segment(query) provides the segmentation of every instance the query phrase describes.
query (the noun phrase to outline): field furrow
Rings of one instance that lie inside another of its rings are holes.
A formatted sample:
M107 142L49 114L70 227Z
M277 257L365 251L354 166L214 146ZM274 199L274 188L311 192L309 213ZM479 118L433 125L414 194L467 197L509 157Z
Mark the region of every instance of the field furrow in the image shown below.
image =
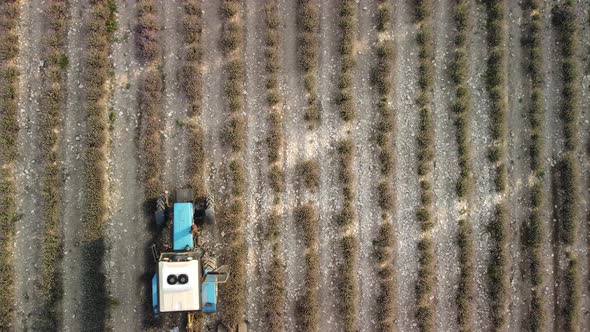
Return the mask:
M110 308L109 325L116 329L129 330L140 330L144 325L144 317L150 313L148 297L149 292L147 270L150 240L149 233L150 225L153 221L144 208L144 191L140 181L140 166L138 146L139 122L137 97L138 93L139 64L135 57L136 52L133 35L136 19L134 2L117 1L117 28L113 35L112 55L114 75L110 83L112 94L109 104L110 129L112 140L109 157L110 213L107 235L107 254L105 269L108 277L107 288L109 296L115 304Z
M15 176L16 202L17 210L22 216L16 226L16 232L14 238L14 274L15 289L14 293L16 318L13 324L16 330L30 329L32 322L31 318L39 306L40 295L37 289L28 285L37 283L40 275L41 244L43 225L39 222L42 210L40 206L41 198L40 188L36 184L42 172L39 156L39 136L40 114L39 99L41 83L42 36L45 22L42 10L46 7L39 1L32 1L19 4L20 17L18 30L20 33L18 66L20 71L19 84L18 117L19 130L17 144L17 158L15 164Z
M300 72L298 53L301 47L298 41L298 31L297 20L301 19L291 13L297 13L297 4L291 1L281 0L279 4L279 16L283 18L284 29L281 35L283 39L280 47L283 57L281 74L278 79L281 93L284 98L284 104L280 104L282 109L286 140L283 148L281 157L285 174L285 192L283 196L284 211L281 239L282 239L286 273L285 330L297 330L303 315L299 315L297 305L303 291L304 283L305 263L301 258L305 248L299 238L292 209L301 203L301 194L296 186L297 180L295 170L297 163L303 159L306 125L302 115L305 108L305 97L300 78Z
M187 100L182 92L179 80L182 73L182 37L181 32L183 22L179 19L182 15L181 1L173 0L169 1L158 1L160 21L162 25L161 36L163 49L162 70L164 82L163 101L163 122L160 129L162 130L164 156L165 160L162 173L165 190L173 191L177 188L183 188L189 186L189 180L187 175L188 153L188 128L189 124Z
M527 60L522 48L522 40L524 13L520 5L515 2L507 2L507 12L508 36L506 40L507 54L507 74L508 101L507 112L508 134L507 143L509 147L507 153L509 162L508 169L508 181L511 185L507 193L508 208L512 219L508 226L511 230L510 253L510 287L511 299L509 306L508 329L522 330L528 323L529 319L525 318L526 306L531 296L530 287L524 281L527 254L523 251L522 241L526 223L530 216L528 209L530 205L529 195L530 191L530 133L527 126L530 122L529 110L530 102L526 97L530 90L530 84L525 83Z
M487 155L492 142L489 129L490 119L490 104L489 97L485 89L485 72L487 48L487 35L485 27L485 12L483 7L475 2L472 7L473 14L473 35L470 47L472 51L469 59L472 65L470 69L468 84L473 96L473 113L470 123L472 130L469 137L473 144L474 197L472 201L473 207L472 213L474 229L473 229L475 248L475 279L476 283L475 300L475 317L474 330L488 330L490 326L489 316L490 312L486 273L489 259L490 237L486 229L493 212L494 201L492 175L492 166L488 160Z
M417 162L416 139L418 128L418 114L415 100L417 93L418 67L418 46L416 40L417 31L414 25L414 10L409 1L393 3L394 23L393 29L395 44L398 51L393 74L394 78L393 88L396 93L394 101L394 109L397 114L398 130L393 133L397 148L395 157L397 161L396 177L394 181L396 187L398 208L395 212L394 221L397 233L397 245L396 278L398 283L397 288L397 309L398 315L397 328L401 331L416 331L415 318L415 285L418 268L417 253L417 240L419 236L419 226L417 222L415 212L419 202L419 186L418 179L415 175Z
M269 253L264 251L263 234L264 225L268 223L272 201L272 196L268 180L269 169L267 157L269 153L267 141L269 108L266 103L267 99L265 83L265 31L267 27L265 21L265 5L261 2L246 2L244 7L245 31L245 68L246 82L245 111L247 115L247 148L245 154L245 160L247 167L247 173L246 180L249 184L246 194L247 214L246 239L248 247L247 278L247 303L248 307L246 316L252 330L262 330L265 318L262 309L265 288L263 287L266 281L264 277Z
M338 7L339 1L333 0L323 0L320 4L320 45L318 75L318 92L321 116L321 121L318 129L318 149L317 154L320 167L320 180L318 196L318 201L323 203L318 206L319 213L320 245L319 244L321 270L320 275L320 317L324 318L320 320L319 331L342 331L342 324L338 310L339 301L336 292L338 257L337 243L338 239L334 217L341 207L341 193L336 189L340 187L338 181L338 166L336 152L336 143L339 139L338 128L338 109L335 103L335 97L337 93L337 82L339 75L338 56L339 50Z
M453 36L454 26L453 21L452 1L436 1L433 7L433 20L440 23L435 29L434 38L434 56L435 66L434 71L433 102L434 158L433 182L434 198L434 217L437 223L433 231L433 239L435 243L438 268L437 275L436 297L438 308L436 312L436 329L446 331L457 330L456 319L457 313L455 297L455 288L458 282L459 274L458 252L455 245L460 209L464 208L457 201L457 194L456 185L459 175L458 151L455 130L452 115L452 103L453 93L450 68L453 55Z
M353 77L353 90L356 97L356 107L359 116L352 123L352 134L355 144L354 171L357 175L358 192L355 204L358 220L357 228L359 245L358 262L358 275L363 277L358 280L363 283L359 288L358 305L359 313L358 322L360 331L375 331L376 327L375 322L375 300L378 293L377 272L374 258L373 243L379 227L382 213L379 208L377 197L377 189L375 185L380 180L380 169L377 147L374 143L376 122L379 118L376 111L376 95L371 84L371 74L375 67L375 50L377 39L376 22L374 15L377 8L375 2L363 0L359 2L357 11L358 15L357 56L357 67Z
M85 196L85 164L84 160L86 124L86 116L83 89L86 85L83 78L84 65L83 56L85 42L84 27L83 23L89 19L87 13L80 8L88 8L88 1L70 1L70 22L68 36L68 45L67 58L69 59L67 81L67 98L65 111L63 139L64 143L64 208L63 212L64 228L64 255L62 267L63 273L63 326L65 331L78 331L81 327L82 308L79 304L82 300L82 281L80 277L82 273L82 234L84 230L84 210L81 208L87 206L87 200Z

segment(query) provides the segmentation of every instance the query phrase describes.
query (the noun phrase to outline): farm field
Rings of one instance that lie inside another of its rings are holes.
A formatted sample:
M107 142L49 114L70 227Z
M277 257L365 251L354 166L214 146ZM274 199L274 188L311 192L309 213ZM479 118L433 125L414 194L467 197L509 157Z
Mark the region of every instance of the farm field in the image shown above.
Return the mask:
M219 286L218 312L191 316L192 331L214 331L219 322L232 327L245 320L251 331L350 331L590 331L590 0L0 0L0 331L154 331L187 330L187 313L153 314L151 279L156 270L151 247L166 241L153 216L160 194L190 187L198 198L215 197L216 224L198 226L206 248L231 270L228 282Z

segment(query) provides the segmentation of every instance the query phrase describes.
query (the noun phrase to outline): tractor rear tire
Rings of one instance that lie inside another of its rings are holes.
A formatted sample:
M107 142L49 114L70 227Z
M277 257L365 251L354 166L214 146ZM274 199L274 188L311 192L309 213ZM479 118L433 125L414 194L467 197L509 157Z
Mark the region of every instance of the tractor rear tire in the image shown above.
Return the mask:
M208 193L206 197L205 203L204 218L204 222L209 225L213 225L215 224L215 220L214 199L212 195L212 194Z
M216 331L219 332L229 332L229 330L224 324L220 322L217 326L217 327Z
M212 257L208 255L205 255L202 259L203 270L205 270L214 271L216 268L217 270L217 262L216 258Z

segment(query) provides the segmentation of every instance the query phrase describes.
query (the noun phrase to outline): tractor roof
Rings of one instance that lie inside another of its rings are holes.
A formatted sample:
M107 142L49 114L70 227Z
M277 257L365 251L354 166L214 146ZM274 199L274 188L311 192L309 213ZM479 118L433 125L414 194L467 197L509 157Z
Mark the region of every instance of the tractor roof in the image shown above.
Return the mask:
M160 312L189 311L196 311L200 310L200 268L198 259L188 261L176 262L172 261L168 262L160 261L158 264L158 306ZM169 284L167 280L170 275L174 275L178 278L181 274L188 276L188 282L184 284L177 282L173 284Z

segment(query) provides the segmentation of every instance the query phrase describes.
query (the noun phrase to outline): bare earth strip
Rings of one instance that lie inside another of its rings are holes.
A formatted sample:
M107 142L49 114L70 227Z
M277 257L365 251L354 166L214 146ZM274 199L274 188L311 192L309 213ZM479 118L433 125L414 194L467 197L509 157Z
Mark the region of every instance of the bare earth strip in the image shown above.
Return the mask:
M396 177L395 181L398 200L398 206L394 220L394 226L397 230L397 260L396 264L398 288L397 310L398 314L397 327L399 331L414 331L418 328L415 319L415 288L418 266L416 245L419 235L419 229L415 214L419 199L418 195L419 189L417 170L416 139L418 124L418 116L415 100L417 93L418 57L418 48L416 40L417 29L413 23L414 13L413 8L410 2L394 2L395 19L393 31L397 53L397 60L394 67L394 73L393 90L397 92L394 101L394 111L397 112L398 130L394 134L394 140L397 146L396 156L397 162Z
M32 317L35 313L36 305L40 303L40 299L34 287L38 279L42 238L43 236L39 204L41 199L38 187L39 177L43 171L39 167L38 131L40 110L38 103L41 79L41 49L43 29L43 13L44 5L39 1L23 1L20 10L21 14L19 30L20 56L18 65L20 72L20 95L18 117L18 121L20 129L18 140L18 157L15 167L15 174L17 194L17 211L23 216L16 225L16 230L14 254L15 273L16 323L15 327L17 331L31 329Z
M523 223L530 217L530 191L529 178L531 166L530 156L528 149L530 145L529 119L529 92L525 93L525 89L530 89L530 82L523 79L526 74L526 60L521 44L523 22L521 6L516 2L508 0L507 5L508 38L506 39L508 52L507 70L508 108L507 120L509 137L507 138L508 150L508 179L509 186L507 200L510 212L508 214L512 216L509 227L511 240L510 245L511 268L510 275L511 299L509 303L509 315L507 329L520 330L525 329L526 321L527 303L530 303L530 286L524 286L523 274L528 270L527 263L522 256L522 232L524 228Z
M219 47L220 43L222 23L219 13L219 1L202 1L203 30L202 34L203 66L202 80L203 84L202 124L205 135L204 144L204 150L207 157L207 163L205 173L205 181L209 191L215 198L217 214L221 215L222 210L226 203L228 185L224 170L224 161L227 157L222 146L222 128L226 115L224 111L223 92L223 56ZM223 246L217 226L206 228L201 234L213 249L213 254L218 253ZM217 315L208 315L206 321L210 323L217 318ZM226 287L231 285L220 285Z
M81 73L84 69L81 63L83 55L84 36L83 25L85 21L84 16L88 7L88 2L83 0L77 1L70 1L71 14L68 38L67 54L69 61L69 69L67 77L67 99L64 126L64 146L65 150L64 177L64 239L63 280L64 284L63 307L63 326L65 331L81 331L80 321L81 285L81 252L80 242L82 238L83 224L83 212L80 207L85 206L84 199L85 182L83 157L86 120L84 116L86 113L83 108L84 101L81 93L84 87L81 78Z
M264 299L264 285L265 279L264 267L268 265L263 259L268 259L270 248L263 248L263 227L267 222L272 202L272 197L268 183L268 150L266 142L268 127L268 119L269 109L266 102L266 97L264 59L264 34L266 27L264 16L264 2L246 1L244 8L245 12L246 40L245 46L246 100L245 109L248 123L246 159L248 190L246 194L247 206L246 234L248 247L247 278L247 318L253 331L259 331L263 329L264 315L262 315L262 306Z
M376 91L373 91L370 80L371 69L375 67L375 45L377 38L374 13L377 11L374 1L362 0L359 4L358 14L359 20L357 63L356 75L354 81L354 93L357 102L356 106L358 117L352 125L352 134L355 145L354 169L356 170L358 184L357 205L359 252L358 273L361 284L359 288L359 326L361 331L372 331L376 330L374 308L378 289L373 248L372 242L375 238L381 220L380 209L377 203L376 187L380 177L380 167L377 158L377 145L372 141L377 111L375 105Z
M559 110L562 104L561 89L562 76L561 72L560 53L557 43L557 34L552 27L550 11L551 7L546 5L546 9L543 14L544 20L543 40L544 60L543 74L545 78L545 84L543 96L545 115L545 138L547 149L547 173L544 182L548 184L547 189L547 213L551 216L553 197L553 187L552 175L564 148L564 141L562 137L562 125L559 116ZM547 238L552 240L543 245L544 257L548 258L545 262L547 281L546 299L548 307L547 326L555 328L558 323L555 315L557 311L559 294L557 286L559 276L554 274L560 268L554 264L558 256L557 245L555 235L555 222L554 215L546 227L548 231Z
M320 223L320 265L322 269L320 275L320 284L321 314L320 331L339 331L341 327L337 318L336 279L334 274L337 270L338 263L335 245L337 238L337 234L333 217L340 208L341 194L335 189L340 187L337 177L337 165L335 145L338 122L338 111L334 101L334 96L337 88L335 83L338 76L338 42L339 38L337 21L339 13L338 8L339 2L334 0L323 0L320 6L320 38L321 42L318 87L318 92L321 108L321 124L318 130L319 139L318 150L320 169L319 211Z
M433 232L433 239L436 245L437 269L437 278L438 284L436 292L437 305L436 314L436 329L443 331L459 330L456 321L457 313L455 300L459 274L458 252L456 241L459 216L459 209L456 185L459 173L458 155L455 134L456 130L451 117L451 101L454 97L453 85L451 81L449 68L453 55L453 39L454 31L451 1L443 0L435 3L433 13L433 19L436 23L435 36L435 72L433 102L433 118L435 135L434 140L435 150L433 177L434 201L436 214Z
M475 259L476 296L475 301L476 305L474 331L489 330L490 323L489 318L490 313L489 298L487 291L488 278L486 273L488 262L490 243L490 238L485 229L491 219L494 206L493 187L491 176L492 169L487 157L487 153L492 142L490 129L490 108L489 99L485 87L485 73L487 54L487 48L485 26L485 12L483 6L474 4L472 8L475 12L473 21L474 25L473 41L471 47L471 75L468 83L473 95L473 113L471 127L471 140L473 148L473 167L475 183L474 189L473 208Z
M281 53L283 57L282 72L279 78L282 95L285 99L283 107L285 138L283 156L283 162L286 178L286 188L284 196L285 215L281 234L287 273L286 284L286 304L285 327L286 331L297 331L296 301L303 292L303 279L305 263L302 257L304 250L303 242L297 235L297 230L294 223L293 208L297 206L301 199L296 187L295 165L302 160L306 128L303 116L306 103L301 80L301 71L298 64L297 51L298 45L297 41L296 8L296 2L288 0L279 0L279 17L283 18L284 31Z
M583 265L581 277L582 283L582 287L584 294L582 305L585 309L582 329L590 330L590 287L590 270L589 266L590 262L590 17L590 2L586 1L580 5L581 9L579 12L579 34L582 38L579 49L580 59L581 76L582 80L581 85L581 121L580 125L582 158L580 163L582 171L582 198L585 202L581 217L582 240L582 254L580 263Z
M150 298L144 274L147 270L145 257L149 246L148 223L153 220L145 216L143 212L143 189L139 181L137 141L138 126L137 97L139 65L135 59L133 28L135 24L135 2L119 1L117 18L118 28L114 35L112 55L114 74L111 84L112 94L109 111L114 113L116 118L112 125L111 135L112 139L109 161L110 205L110 215L107 231L107 256L106 265L108 294L117 304L111 308L109 325L116 331L125 331L140 330L143 325L143 318L149 308L147 304Z
M161 42L164 50L163 55L164 92L163 103L163 144L165 160L163 171L164 188L172 191L178 188L184 187L189 183L186 172L187 166L187 148L188 144L187 131L184 124L187 120L187 104L186 99L179 87L178 72L181 68L181 55L182 36L178 29L182 28L181 14L182 10L180 1L167 0L158 3L163 7L159 9L160 21L163 28L161 32Z

